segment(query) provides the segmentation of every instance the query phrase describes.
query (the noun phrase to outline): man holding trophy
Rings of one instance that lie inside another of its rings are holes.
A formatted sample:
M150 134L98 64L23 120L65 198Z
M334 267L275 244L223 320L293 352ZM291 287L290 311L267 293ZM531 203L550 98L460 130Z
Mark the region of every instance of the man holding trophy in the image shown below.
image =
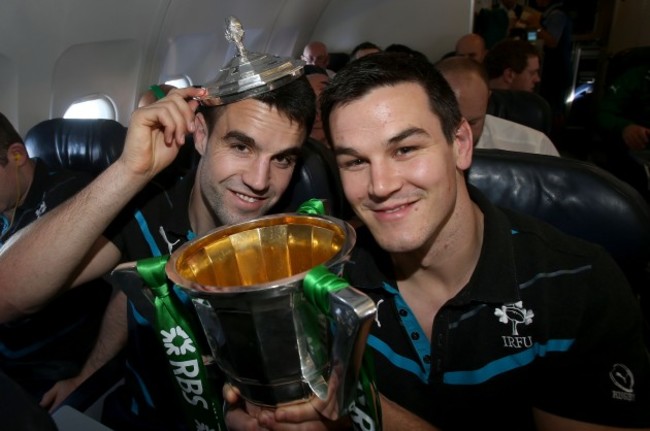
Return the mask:
M288 186L302 143L309 134L315 115L315 100L310 85L302 73L303 62L245 51L241 26L233 17L229 23L227 37L238 47L238 53L217 80L203 88L187 88L174 90L162 100L133 112L122 156L88 186L71 199L14 236L0 255L1 319L8 320L21 314L22 310L37 309L58 293L75 287L85 281L108 273L119 263L169 254L183 243L218 227L258 218L271 209ZM204 405L206 400L200 381L189 379L198 371L177 362L170 372L178 374L175 385L170 373L166 352L185 352L195 349L189 343L173 344L174 339L188 339L185 330L166 331L162 341L147 319L146 311L122 294L118 294L105 321L113 331L128 331L126 384L109 396L104 409L105 423L115 429L167 430L172 429L219 429L222 417L207 425L185 414L179 404ZM150 181L174 161L188 133L193 133L195 146L201 157L196 170L168 189L162 190ZM97 350L96 362L104 362L122 346L104 346L108 351ZM171 302L185 306L180 295ZM218 400L221 390L220 385L214 391ZM219 410L212 399L210 409Z
M431 63L408 56L380 53L357 60L340 70L321 95L321 113L326 135L336 154L345 195L364 226L358 229L356 245L344 270L344 279L372 298L378 308L365 351L374 357L377 387L380 393L383 430L582 430L647 429L650 425L650 362L643 338L643 327L639 304L620 269L601 247L576 239L532 218L493 206L479 191L466 183L465 172L471 165L473 145L470 125L461 115L453 91ZM226 418L230 429L306 430L335 429L345 423L324 418L314 402L268 410L238 403L237 390L225 387L224 396L234 406Z

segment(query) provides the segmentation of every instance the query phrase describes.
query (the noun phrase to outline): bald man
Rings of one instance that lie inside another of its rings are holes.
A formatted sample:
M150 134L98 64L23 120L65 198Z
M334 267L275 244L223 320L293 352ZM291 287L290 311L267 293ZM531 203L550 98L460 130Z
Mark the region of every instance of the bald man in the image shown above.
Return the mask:
M309 65L314 65L326 69L328 65L329 61L329 56L328 52L327 47L323 42L317 41L312 41L305 46L302 54L300 58Z
M487 52L485 41L481 36L475 33L469 33L458 39L455 49L455 55L463 57L467 57L480 63L482 63L485 56L486 56Z

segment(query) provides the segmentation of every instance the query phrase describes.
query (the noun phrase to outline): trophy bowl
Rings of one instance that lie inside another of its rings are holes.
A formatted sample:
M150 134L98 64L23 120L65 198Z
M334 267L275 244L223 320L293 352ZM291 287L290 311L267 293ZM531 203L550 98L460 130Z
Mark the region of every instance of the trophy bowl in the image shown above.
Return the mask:
M365 295L349 286L327 296L329 313L325 314L304 295L303 282L311 268L321 265L338 276L356 241L355 231L347 222L331 217L294 214L278 214L216 229L203 236L185 244L171 255L166 267L167 277L190 296L215 360L231 384L237 387L244 398L258 405L273 406L310 400L314 395L322 399L335 398L341 414L350 403L369 327L375 312L374 303ZM329 386L330 379L336 383L336 388Z

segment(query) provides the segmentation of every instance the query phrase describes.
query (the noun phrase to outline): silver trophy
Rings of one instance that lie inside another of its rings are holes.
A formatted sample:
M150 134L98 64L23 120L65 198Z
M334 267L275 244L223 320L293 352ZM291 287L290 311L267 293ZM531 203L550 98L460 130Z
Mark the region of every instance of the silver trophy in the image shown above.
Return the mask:
M353 400L361 359L368 333L376 311L374 303L370 298L349 286L327 295L328 315L324 314L305 295L303 283L308 272L318 264L337 274L347 259L356 239L354 229L345 222L331 217L281 214L217 229L203 237L187 243L171 255L166 267L167 277L187 292L191 298L217 364L245 399L259 405L272 406L307 401L315 396L334 406L331 415L333 419L345 413Z

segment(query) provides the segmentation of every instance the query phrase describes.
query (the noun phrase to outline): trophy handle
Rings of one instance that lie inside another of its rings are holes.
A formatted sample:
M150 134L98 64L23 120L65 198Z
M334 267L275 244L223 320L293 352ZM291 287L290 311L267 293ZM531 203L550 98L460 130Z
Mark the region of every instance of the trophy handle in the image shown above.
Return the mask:
M354 400L362 360L369 332L376 313L375 303L366 295L351 286L349 286L338 291L329 293L330 311L330 318L334 321L333 333L331 373L327 384L333 387L328 388L328 397L334 396L337 407L331 415L345 415ZM321 413L327 416L327 411ZM337 419L337 417L330 417L330 419Z
M137 269L137 262L133 261L120 264L114 268L107 278L114 288L118 288L124 292L134 306L142 316L150 322L154 320L154 302L153 295L150 290L145 284Z

